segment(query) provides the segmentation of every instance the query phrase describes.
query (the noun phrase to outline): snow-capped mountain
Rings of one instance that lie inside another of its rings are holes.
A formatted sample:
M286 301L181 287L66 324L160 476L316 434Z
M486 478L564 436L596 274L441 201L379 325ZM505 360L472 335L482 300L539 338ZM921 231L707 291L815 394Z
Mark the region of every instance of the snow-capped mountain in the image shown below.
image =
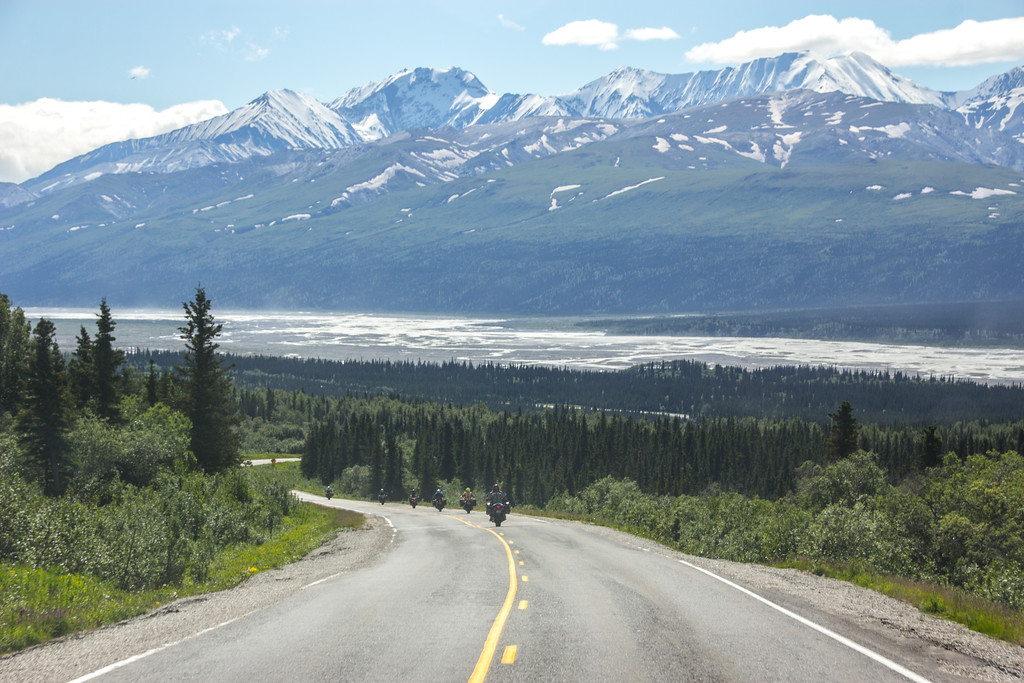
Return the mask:
M857 53L824 59L806 52L784 54L778 57L758 59L736 67L686 74L670 75L623 67L560 98L567 113L578 116L597 116L613 118L640 118L681 111L689 107L769 92L805 89L821 93L836 92L883 101L943 106L947 98L942 94L919 86L897 75L865 54Z
M24 184L27 189L43 193L92 179L104 174L142 172L168 173L224 162L229 163L272 154L289 148L338 149L359 143L363 139L348 122L310 96L286 90L268 92L244 106L229 113L154 137L109 144L61 164L35 179Z
M1019 142L1024 143L1024 68L1016 67L1010 71L987 80L975 89L959 94L957 110L970 125L977 129L992 128L1011 136Z
M21 186L34 196L110 174L138 172L164 173L267 156L288 149L333 150L381 141L404 131L457 130L544 117L627 122L677 113L695 107L769 93L794 91L836 92L877 102L922 105L946 112L956 105L960 116L978 131L996 130L998 136L972 135L970 141L947 126L942 132L955 137L945 142L956 159L958 147L969 146L976 163L1001 163L1017 157L1015 149L1007 149L999 135L1024 140L1024 131L1019 106L1024 90L1024 70L1019 68L985 82L973 90L960 93L942 93L923 88L899 76L865 54L856 53L825 59L803 52L756 60L723 70L671 75L623 67L568 94L555 96L496 94L471 73L458 68L405 70L379 83L351 90L327 105L307 96L286 90L269 92L233 112L156 137L110 144L71 160ZM539 139L522 139L522 149L537 144L548 154L576 148L577 143L558 145Z
M450 127L461 128L474 123L499 100L500 96L490 91L471 73L458 68L442 69L417 68L400 72L380 83L367 85L349 91L329 104L329 108L354 125L366 140L380 139L401 130Z
M1019 123L1020 73L1011 72L953 100L959 108L903 101L927 96L865 76L857 87L898 101L845 93L865 63L843 60L845 72L797 56L686 79L626 68L561 98L492 94L467 72L420 70L347 96L337 110L289 91L269 93L235 112L155 138L103 147L22 186L0 187L0 284L19 305L90 305L105 295L125 306L167 305L201 281L232 307L538 313L651 312L892 302L1024 299L1019 257L1024 243L1024 147L1011 133Z

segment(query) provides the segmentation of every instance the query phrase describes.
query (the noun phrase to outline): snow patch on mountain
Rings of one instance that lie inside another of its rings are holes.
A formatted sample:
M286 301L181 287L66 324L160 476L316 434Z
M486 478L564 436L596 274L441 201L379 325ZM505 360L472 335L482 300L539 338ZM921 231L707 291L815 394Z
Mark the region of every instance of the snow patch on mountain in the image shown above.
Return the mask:
M348 202L354 194L382 191L400 172L424 178L426 177L422 172L414 168L399 163L395 163L387 167L380 173L366 181L348 186L341 196L332 200L331 206L336 207L341 204Z
M608 194L600 200L594 200L597 201L608 199L639 188L650 183L656 182L664 179L664 175L660 177L651 178L634 185L628 186L612 192Z
M558 200L555 196L556 194L573 190L578 189L582 186L578 184L559 186L553 189L550 194L550 199L551 203L548 210L553 211L559 208ZM582 193L578 193L577 196Z
M976 187L972 192L967 192L959 190L950 192L951 195L966 196L975 199L985 199L1001 195L1016 195L1016 192L1008 190L987 188L983 187Z

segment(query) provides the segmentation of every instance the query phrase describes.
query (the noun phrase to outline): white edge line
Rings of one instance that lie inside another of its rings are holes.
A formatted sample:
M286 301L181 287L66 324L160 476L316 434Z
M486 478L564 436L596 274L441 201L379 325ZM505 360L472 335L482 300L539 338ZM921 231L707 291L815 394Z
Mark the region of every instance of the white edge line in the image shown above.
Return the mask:
M853 641L783 607L745 588L706 569L702 568L684 560L677 560L682 564L701 572L735 589L740 591L791 618L864 655L897 673L917 683L931 683L929 680L893 661Z
M81 683L98 677L139 660L161 651L177 645L183 642L228 625L254 613L253 611L199 631L186 637L157 647L109 665L93 672L72 680L68 683Z
M100 669L72 680L68 683L82 683L98 677L151 655L179 644L185 641L230 624L253 613L251 612L197 632L179 640L168 643L109 665ZM343 573L338 573L313 582L304 586L300 590L308 588L337 577ZM382 515L394 532L397 533L397 529L390 519Z

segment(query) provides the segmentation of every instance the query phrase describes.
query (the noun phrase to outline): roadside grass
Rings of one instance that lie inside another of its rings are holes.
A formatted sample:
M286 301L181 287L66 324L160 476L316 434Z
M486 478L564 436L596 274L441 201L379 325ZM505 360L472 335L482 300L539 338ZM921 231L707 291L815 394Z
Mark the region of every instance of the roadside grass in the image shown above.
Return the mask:
M222 590L235 586L254 574L291 563L324 543L340 530L361 528L366 518L358 513L309 505L299 505L269 540L260 545L236 546L223 549L215 559L204 582L187 581L182 585L135 592L121 590L110 583L86 575L68 574L55 570L0 564L0 654L10 653L72 633L114 623L146 612L179 598Z
M880 574L855 564L827 565L803 559L782 561L775 566L806 570L818 575L843 580L881 593L916 607L923 612L959 623L973 630L1001 640L1024 646L1024 614L993 601L971 595L962 590L940 584Z

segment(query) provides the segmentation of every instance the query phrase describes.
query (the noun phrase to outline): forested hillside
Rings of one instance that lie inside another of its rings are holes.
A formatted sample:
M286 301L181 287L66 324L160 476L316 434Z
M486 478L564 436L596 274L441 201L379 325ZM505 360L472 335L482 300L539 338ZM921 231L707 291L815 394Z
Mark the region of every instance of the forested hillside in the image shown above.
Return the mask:
M341 361L228 355L237 387L300 390L312 395L361 395L396 394L404 397L462 405L483 403L495 410L530 410L546 406L560 405L634 414L661 413L684 417L727 417L788 418L820 422L844 399L855 406L862 421L884 424L924 424L962 420L1013 420L1024 416L1024 387L985 385L971 382L826 368L783 366L758 370L716 366L690 360L641 365L624 371L604 372L520 365L370 361ZM171 368L179 362L172 352L139 352L129 355L129 362L143 370L152 356L158 367Z

